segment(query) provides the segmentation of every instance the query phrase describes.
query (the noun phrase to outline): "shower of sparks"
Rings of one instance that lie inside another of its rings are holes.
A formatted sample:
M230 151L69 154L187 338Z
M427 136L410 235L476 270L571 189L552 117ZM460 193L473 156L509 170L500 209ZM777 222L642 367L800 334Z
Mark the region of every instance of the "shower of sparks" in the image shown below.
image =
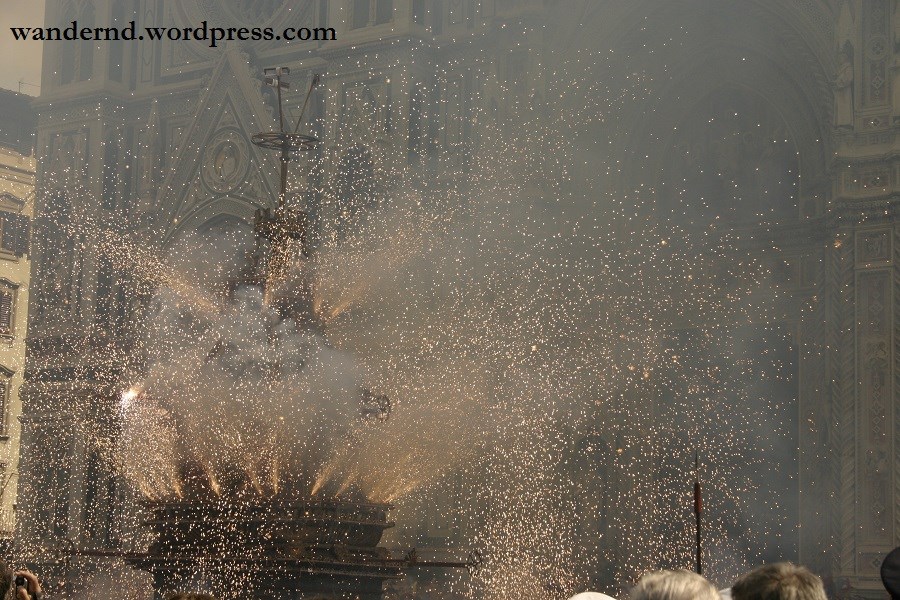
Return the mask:
M517 93L516 83L496 78L495 58L486 53L472 61L446 63L433 89L421 88L448 116L424 179L405 159L408 148L359 137L359 124L332 116L321 123L335 149L370 148L371 180L341 175L340 152L327 153L312 168L327 175L319 188L321 237L313 256L279 268L279 294L308 286L320 331L280 318L256 286L240 286L231 294L251 245L249 228L237 225L201 233L178 231L178 214L152 235L127 234L47 204L43 218L66 237L76 267L95 251L109 286L114 339L134 338L105 355L110 364L127 368L117 390L121 430L90 435L105 461L147 499L220 497L240 499L298 494L395 503L399 526L387 543L412 544L429 537L485 554L476 576L453 579L454 589L473 598L559 599L587 587L600 571L621 590L646 568L691 567L692 456L700 451L707 511L707 569L712 579L725 582L756 561L759 541L777 535L790 521L771 483L790 438L791 338L784 328L776 248L763 246L733 222L776 220L778 207L767 199L796 185L796 172L781 163L787 142L765 146L760 178L738 177L696 153L689 137L672 137L679 149L660 178L654 173L634 189L614 191L616 182L652 166L650 159L624 152L631 164L620 163L606 144L635 142L615 126L629 104L655 101L665 83L641 72L605 78L622 57L576 50L547 55L538 73L552 83L545 92ZM363 417L359 405L363 388L387 395L394 405L384 420ZM38 297L79 302L78 282L48 275ZM484 84L465 111L448 89L457 73ZM727 150L746 124L717 122L705 131ZM375 100L359 118L384 126L384 108ZM404 89L413 80L409 65L392 64L396 85ZM62 327L69 315L38 306L39 318ZM479 144L464 144L465 128L478 125ZM55 257L45 255L42 273L54 273ZM701 198L708 189L728 191L729 197ZM78 174L56 172L60 185ZM795 196L777 200L796 208Z

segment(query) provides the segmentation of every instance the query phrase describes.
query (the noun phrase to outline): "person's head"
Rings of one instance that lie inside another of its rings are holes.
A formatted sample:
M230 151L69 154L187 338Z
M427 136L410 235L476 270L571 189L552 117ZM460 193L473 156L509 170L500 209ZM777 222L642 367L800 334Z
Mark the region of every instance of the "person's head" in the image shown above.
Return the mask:
M5 599L14 595L13 588L14 575L12 570L5 561L0 560L0 599Z
M589 592L583 592L575 595L568 599L571 600L616 600L613 598L605 594L597 592Z
M821 579L807 569L788 562L780 562L761 566L743 575L735 581L731 588L733 600L827 600Z
M719 596L715 587L703 577L690 571L682 570L678 571L659 571L645 574L631 591L630 600L719 600Z

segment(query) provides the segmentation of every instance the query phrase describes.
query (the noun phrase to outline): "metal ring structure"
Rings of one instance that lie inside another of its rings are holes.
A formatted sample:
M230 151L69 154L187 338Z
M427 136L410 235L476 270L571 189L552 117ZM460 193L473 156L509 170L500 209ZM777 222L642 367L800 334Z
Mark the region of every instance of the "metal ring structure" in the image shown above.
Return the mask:
M253 144L266 149L278 150L291 152L296 151L306 151L313 150L320 141L319 139L313 136L298 133L276 132L263 132L252 135L251 140Z

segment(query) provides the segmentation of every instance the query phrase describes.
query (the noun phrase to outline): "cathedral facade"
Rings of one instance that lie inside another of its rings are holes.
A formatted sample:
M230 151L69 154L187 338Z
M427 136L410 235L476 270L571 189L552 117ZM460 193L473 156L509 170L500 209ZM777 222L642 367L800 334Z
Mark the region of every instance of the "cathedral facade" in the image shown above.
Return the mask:
M373 187L402 169L439 190L466 169L461 156L484 141L481 118L506 119L520 110L565 111L548 100L559 94L561 57L592 56L574 76L623 90L645 80L655 91L621 99L614 118L593 121L574 143L585 167L571 176L592 179L594 164L611 165L595 193L623 198L653 187L661 208L694 223L710 217L700 205L684 207L670 190L686 181L700 195L729 193L699 165L714 164L717 172L768 198L763 221L749 228L777 266L780 287L789 292L778 322L790 333L796 372L796 482L787 492L796 507L793 558L830 578L833 591L848 597L882 597L878 574L881 557L900 543L900 233L897 216L900 177L900 4L895 0L610 1L546 0L355 0L294 2L227 0L55 0L47 3L46 25L104 26L134 20L140 25L195 27L203 21L224 26L335 27L336 40L234 42L212 49L206 41L58 42L45 44L42 95L38 98L36 219L17 522L17 539L29 561L61 574L71 548L117 549L127 534L119 514L128 492L106 461L107 441L114 438L123 374L133 365L141 283L121 277L89 232L67 228L76 221L96 223L98 230L162 249L183 231L208 228L228 219L249 221L257 208L272 207L278 195L277 158L250 144L250 134L277 128L277 103L260 81L264 67L289 66L294 87L284 106L295 119L314 74L324 74L323 90L314 94L307 109L309 126L324 142L317 157L324 167L291 181L297 201L338 216L345 207L329 203L321 189L373 171ZM734 223L758 222L760 216L733 197ZM742 167L750 155L769 171L775 185ZM591 106L596 90L582 88L573 98L578 106ZM546 191L536 184L524 190L522 202L538 201ZM718 112L722 106L739 107L738 121Z

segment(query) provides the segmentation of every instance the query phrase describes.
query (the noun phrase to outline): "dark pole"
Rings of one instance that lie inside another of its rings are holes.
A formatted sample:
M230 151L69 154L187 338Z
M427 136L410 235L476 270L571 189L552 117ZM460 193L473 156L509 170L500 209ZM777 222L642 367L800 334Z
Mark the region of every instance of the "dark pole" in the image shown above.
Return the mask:
M279 208L284 209L286 205L286 196L287 182L289 155L289 151L286 144L283 143L280 160L281 167L280 176L280 187Z
M280 71L275 76L275 85L277 92L277 96L279 119L279 132L284 133L283 111L282 106L282 98L281 89L282 85L280 79Z
M699 453L695 451L695 470L694 493L694 509L696 524L696 573L702 575L702 506L702 501L701 488L699 474Z
M287 171L288 172L289 153L286 145L283 143L280 161L280 187L279 208L283 209L286 205ZM278 109L279 119L279 129L280 133L284 133L284 126L282 100L282 92L281 94L282 84L280 78L280 69L275 76L275 85L277 92Z

